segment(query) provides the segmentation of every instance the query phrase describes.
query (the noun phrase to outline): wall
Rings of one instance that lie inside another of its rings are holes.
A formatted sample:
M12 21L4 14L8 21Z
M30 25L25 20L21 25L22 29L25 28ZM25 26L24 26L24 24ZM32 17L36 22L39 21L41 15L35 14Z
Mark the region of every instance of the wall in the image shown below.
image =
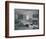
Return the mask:
M5 38L5 8L4 8L5 7L5 2L6 0L0 0L0 39L46 39L46 35L45 36L37 36L37 37L23 37L23 38ZM12 1L42 2L42 3L46 3L46 2L45 2L46 0L11 0ZM45 34L46 34L46 31L45 31ZM9 0L7 0L8 2ZM46 15L46 12L45 15ZM45 27L46 30L46 27ZM46 19L45 19L46 20ZM46 21L45 22L46 22Z

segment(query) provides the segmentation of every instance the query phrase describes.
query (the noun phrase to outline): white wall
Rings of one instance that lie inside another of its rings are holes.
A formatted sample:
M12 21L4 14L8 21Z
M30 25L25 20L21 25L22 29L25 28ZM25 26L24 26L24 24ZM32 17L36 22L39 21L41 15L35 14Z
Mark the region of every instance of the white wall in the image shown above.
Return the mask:
M0 39L4 39L2 38L6 39L4 38L5 32L5 5L4 7L5 3L4 0L0 0Z
M5 38L5 0L0 0L0 39L46 39L46 36L37 36L37 37L23 37L23 38ZM27 1L27 2L42 2L42 3L46 3L46 2L45 2L46 0L14 0L14 1ZM45 31L45 34L46 34L46 31ZM45 15L46 15L46 12ZM46 26L45 29L46 29ZM45 20L46 20L46 19ZM46 21L45 22L46 22Z

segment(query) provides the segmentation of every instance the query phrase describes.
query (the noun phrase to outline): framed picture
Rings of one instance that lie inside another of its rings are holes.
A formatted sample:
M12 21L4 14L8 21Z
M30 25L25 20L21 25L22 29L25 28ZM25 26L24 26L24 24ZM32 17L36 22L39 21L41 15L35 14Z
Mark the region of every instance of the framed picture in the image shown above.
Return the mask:
M8 38L22 37L26 37L39 36L44 36L45 34L45 3L38 3L30 2L26 2L12 1L6 1L5 4L5 37Z

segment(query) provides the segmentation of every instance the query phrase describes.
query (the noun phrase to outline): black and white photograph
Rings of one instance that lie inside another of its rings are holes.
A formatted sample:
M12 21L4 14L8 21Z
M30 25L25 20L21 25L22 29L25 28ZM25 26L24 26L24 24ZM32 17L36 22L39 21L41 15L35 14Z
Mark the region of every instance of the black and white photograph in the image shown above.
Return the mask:
M6 10L5 15L5 35L7 38L11 38L22 37L27 37L40 36L45 36L45 3L37 3L31 2L27 2L13 1L6 1L5 5L6 3L6 7L5 12Z
M14 16L15 20L15 30L30 30L35 29L39 29L39 10L35 9L37 10L33 9L16 9L14 10L15 14L15 18Z

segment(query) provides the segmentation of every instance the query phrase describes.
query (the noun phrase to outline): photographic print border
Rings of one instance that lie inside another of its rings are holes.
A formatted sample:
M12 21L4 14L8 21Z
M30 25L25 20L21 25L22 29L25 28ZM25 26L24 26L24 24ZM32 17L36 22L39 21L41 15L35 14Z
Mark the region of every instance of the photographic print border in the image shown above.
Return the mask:
M28 37L39 36L45 36L45 7L45 3L41 3L31 2L26 2L14 1L5 1L5 37L7 38L11 38L22 37ZM44 27L43 31L44 33L39 35L30 35L18 36L9 36L9 3L17 3L28 4L34 4L39 5L43 5L44 11L43 10L44 15L43 13L44 17L43 15L44 21L43 19L44 23L43 27L44 25L43 29Z

